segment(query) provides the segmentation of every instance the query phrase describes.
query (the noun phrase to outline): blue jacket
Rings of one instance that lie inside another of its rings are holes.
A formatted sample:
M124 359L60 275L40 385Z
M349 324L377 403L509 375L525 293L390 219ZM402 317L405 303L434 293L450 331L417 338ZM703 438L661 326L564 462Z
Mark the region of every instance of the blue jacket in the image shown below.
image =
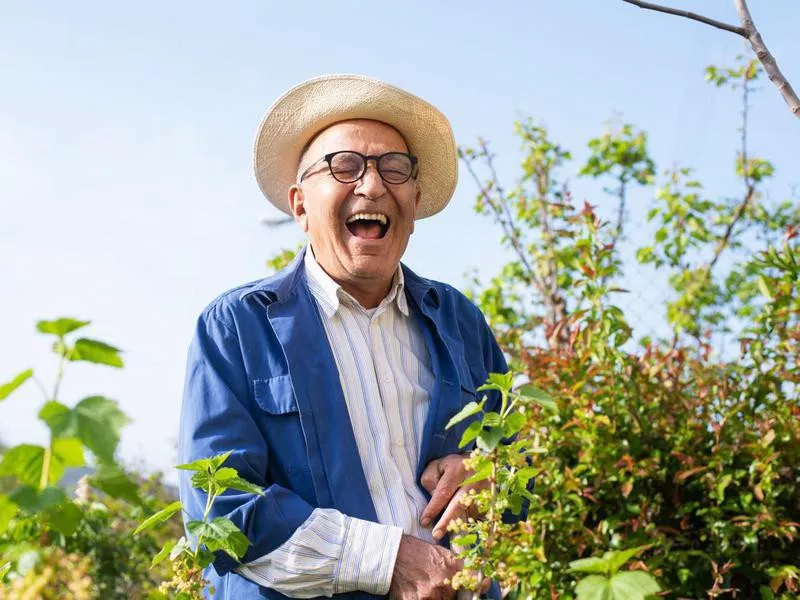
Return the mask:
M189 353L180 428L179 460L183 463L233 450L225 465L237 469L241 477L266 488L263 497L230 490L217 499L211 517L228 516L252 541L243 563L266 554L283 544L317 507L329 507L361 519L377 521L354 438L334 359L305 277L302 251L292 264L273 276L235 288L213 301L200 315ZM457 447L468 420L450 430L444 428L449 419L476 396L475 388L484 383L489 372L507 372L507 364L481 312L466 297L448 285L418 277L403 265L407 295L413 316L418 319L430 353L435 382L417 469L417 478L431 460L462 451ZM216 591L214 598L243 600L286 597L276 591L263 588L232 571L238 564L221 551L205 574ZM205 494L191 487L191 472L181 471L180 490L185 512L196 520L202 518L206 501ZM359 592L337 595L338 599L378 597Z

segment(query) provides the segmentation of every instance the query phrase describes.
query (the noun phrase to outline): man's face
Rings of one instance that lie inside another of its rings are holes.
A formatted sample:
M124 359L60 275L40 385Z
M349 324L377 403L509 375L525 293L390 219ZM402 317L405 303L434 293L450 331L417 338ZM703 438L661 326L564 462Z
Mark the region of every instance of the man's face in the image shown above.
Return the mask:
M416 178L401 184L391 184L382 180L374 161L369 161L363 177L354 183L340 183L331 174L327 162L322 161L307 174L301 184L292 186L289 192L290 205L296 221L308 235L317 261L331 277L346 287L350 284L357 287L374 285L390 281L405 250L414 227L415 217L420 198ZM381 155L388 152L408 152L405 141L395 129L384 123L368 120L351 120L334 124L322 132L310 145L299 166L298 174L329 153L346 150L359 152L364 155ZM384 215L386 226L373 221L352 220L356 214Z

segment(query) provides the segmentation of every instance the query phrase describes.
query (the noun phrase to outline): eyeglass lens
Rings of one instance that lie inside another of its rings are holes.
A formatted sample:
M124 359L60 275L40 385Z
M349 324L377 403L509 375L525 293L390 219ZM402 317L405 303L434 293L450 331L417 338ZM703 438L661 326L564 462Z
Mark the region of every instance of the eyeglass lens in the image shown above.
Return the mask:
M386 182L396 184L404 183L411 177L413 166L411 159L403 153L388 153L379 157L376 165L380 175ZM330 168L332 175L339 181L343 183L351 183L359 179L366 169L365 158L356 152L340 152L331 157Z

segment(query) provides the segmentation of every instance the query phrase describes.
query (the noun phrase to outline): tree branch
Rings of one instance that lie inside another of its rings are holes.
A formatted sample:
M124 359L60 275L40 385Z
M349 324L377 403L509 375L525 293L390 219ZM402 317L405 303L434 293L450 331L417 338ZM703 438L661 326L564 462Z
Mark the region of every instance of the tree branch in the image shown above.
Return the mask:
M694 20L724 30L734 33L746 38L748 37L746 30L742 27L728 24L688 11L677 9L639 0L623 0L623 1L641 8L683 17Z
M621 0L641 8L683 17L701 22L708 25L737 34L748 40L754 52L764 68L769 78L777 88L791 111L796 117L800 118L800 98L780 70L774 57L769 51L753 21L747 5L746 0L733 0L742 25L738 26L728 24L694 13L639 0Z
M750 15L746 0L733 0L747 38L752 48L765 70L769 78L778 89L791 111L796 117L800 118L800 100L790 84L785 78L779 68L775 59L766 46Z
M499 186L493 164L487 148L481 143L482 149L486 156L492 172L492 183L500 197L499 203L503 207L498 207L491 197L487 188L473 168L470 160L462 154L461 157L474 181L480 190L480 194L493 211L497 222L501 225L515 252L518 256L530 279L543 299L547 298L543 283L539 279L535 271L528 261L524 249L519 241L515 225L511 217L503 191Z

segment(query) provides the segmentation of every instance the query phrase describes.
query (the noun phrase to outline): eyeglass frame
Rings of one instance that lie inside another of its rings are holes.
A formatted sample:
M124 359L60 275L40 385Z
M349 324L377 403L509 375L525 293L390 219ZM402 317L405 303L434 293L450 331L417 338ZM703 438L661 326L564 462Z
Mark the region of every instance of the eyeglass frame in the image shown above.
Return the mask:
M366 173L369 160L373 160L378 174L384 182L393 185L401 185L407 183L411 178L415 178L418 174L418 158L412 154L398 151L389 152L379 155L364 155L359 152L350 150L340 150L325 155L313 163L302 173L298 179L299 184L308 176L310 171L324 161L327 162L331 176L339 183L347 184L354 183L362 179ZM401 182L388 182L378 167L380 158L396 154L407 157L411 163L411 170L409 176ZM332 167L332 160L334 156L345 153L354 154L360 156L364 166L359 176L351 181L341 181L334 173Z

